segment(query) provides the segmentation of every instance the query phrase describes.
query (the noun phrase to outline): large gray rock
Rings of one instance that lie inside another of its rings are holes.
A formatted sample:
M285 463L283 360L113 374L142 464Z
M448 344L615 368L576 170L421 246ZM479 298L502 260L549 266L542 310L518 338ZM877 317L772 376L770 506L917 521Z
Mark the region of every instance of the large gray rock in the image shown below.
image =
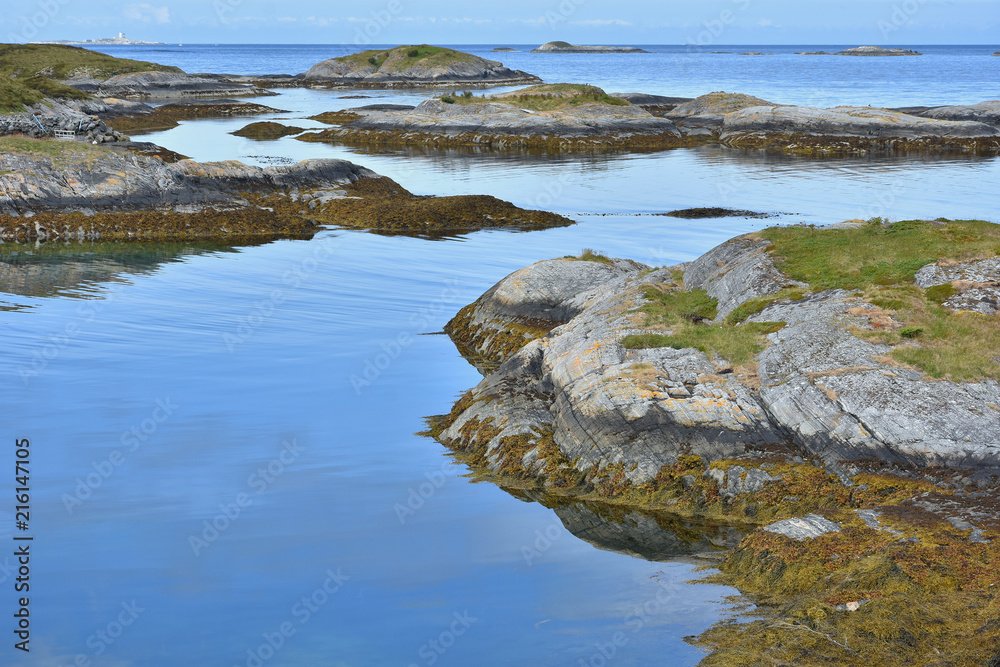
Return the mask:
M235 161L202 163L186 160L167 165L157 158L86 148L74 158L72 153L57 157L0 153L0 214L19 215L35 209L62 208L139 209L172 208L180 206L218 206L239 207L247 203L234 192L252 187L277 187L286 188L325 185L334 186L377 175L366 169L343 160L311 160L285 166L255 167Z
M718 301L718 314L715 321L720 322L740 305L753 298L775 294L783 288L806 285L790 280L778 271L766 250L770 243L766 240L749 237L742 237L722 244L689 264L684 275L685 286L690 290L703 289Z
M920 117L889 110L866 107L838 107L830 109L790 106L757 106L741 109L726 115L723 122L721 137L724 143L750 135L798 135L820 137L846 137L917 140L929 137L963 139L1000 137L1000 129L981 122L941 120Z

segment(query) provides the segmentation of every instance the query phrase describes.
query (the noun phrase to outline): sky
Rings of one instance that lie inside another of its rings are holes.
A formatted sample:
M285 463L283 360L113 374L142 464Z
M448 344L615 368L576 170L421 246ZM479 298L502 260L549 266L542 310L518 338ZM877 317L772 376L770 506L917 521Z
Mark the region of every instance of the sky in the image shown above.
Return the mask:
M1000 44L1000 0L616 0L507 0L480 2L445 0L352 0L348 1L294 0L151 0L144 2L111 0L24 0L10 5L0 18L0 34L5 42L69 39L82 40L116 36L119 31L131 39L173 43L446 44L539 44L558 39L579 44L786 44L843 45Z

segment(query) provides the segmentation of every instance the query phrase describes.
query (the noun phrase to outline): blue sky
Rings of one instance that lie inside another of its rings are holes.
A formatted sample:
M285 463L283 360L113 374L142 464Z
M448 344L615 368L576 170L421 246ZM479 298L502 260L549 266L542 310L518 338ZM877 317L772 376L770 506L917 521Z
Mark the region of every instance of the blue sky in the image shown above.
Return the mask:
M692 43L737 44L993 44L1000 41L1000 0L637 0L506 0L486 2L431 0L353 0L349 2L246 0L26 0L9 6L0 19L0 34L5 42L108 37L121 31L135 40L197 43L365 43L366 38L374 43L505 44L538 44L558 39L584 44L685 44Z

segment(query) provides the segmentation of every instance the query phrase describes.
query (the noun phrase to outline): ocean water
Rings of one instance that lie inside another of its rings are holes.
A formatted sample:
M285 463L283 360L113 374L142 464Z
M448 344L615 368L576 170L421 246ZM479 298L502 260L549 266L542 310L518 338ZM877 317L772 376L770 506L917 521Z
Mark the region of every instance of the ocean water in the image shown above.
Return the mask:
M418 435L425 416L442 413L480 377L439 331L452 315L505 275L529 263L590 248L660 266L692 259L733 235L780 223L828 223L861 216L1000 219L1000 161L994 158L809 158L743 153L712 146L641 155L565 156L418 151L370 152L294 141L255 142L230 135L250 119L191 121L145 138L200 160L238 159L262 165L324 156L351 159L421 194L483 193L569 215L577 225L539 232L486 231L437 240L328 229L314 239L240 247L181 244L0 246L0 433L8 444L23 437L31 440L31 655L4 646L0 663L18 665L507 665L693 665L703 653L683 641L726 615L731 588L691 584L701 554L739 539L739 526L680 524L668 516L619 515L597 505L560 506L477 482L436 443ZM987 58L997 47L924 47L921 58L865 59L794 56L802 47L719 47L697 53L661 46L648 57L495 54L508 64L556 81L585 81L609 88L687 96L724 88L797 103L902 105L971 102L995 98L1000 58ZM186 46L101 49L197 71L292 74L351 46ZM418 102L425 91L367 91L368 99L342 99L344 91L288 90L258 101L285 111L272 117L303 127L317 126L307 115L372 102ZM771 220L678 220L651 215L677 208L718 205L775 213ZM0 537L9 544L15 530L12 473L3 486L12 500L0 506ZM14 604L12 556L0 556L0 582L6 609ZM758 57L734 55L751 50L776 53Z

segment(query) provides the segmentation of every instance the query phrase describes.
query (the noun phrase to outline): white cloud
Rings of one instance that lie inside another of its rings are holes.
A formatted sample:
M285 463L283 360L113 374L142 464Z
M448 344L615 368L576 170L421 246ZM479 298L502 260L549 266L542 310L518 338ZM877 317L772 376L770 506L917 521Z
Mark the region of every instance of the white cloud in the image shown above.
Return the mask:
M774 25L773 21L770 19L765 18L758 21L758 25L762 27L770 27Z
M123 17L130 20L138 20L147 23L155 22L158 23L170 23L170 12L168 7L155 7L146 3L125 5L123 9Z
M631 22L619 19L612 19L602 20L592 19L590 20L571 21L571 25L592 26L610 26L608 25L625 26L627 27L635 24Z

